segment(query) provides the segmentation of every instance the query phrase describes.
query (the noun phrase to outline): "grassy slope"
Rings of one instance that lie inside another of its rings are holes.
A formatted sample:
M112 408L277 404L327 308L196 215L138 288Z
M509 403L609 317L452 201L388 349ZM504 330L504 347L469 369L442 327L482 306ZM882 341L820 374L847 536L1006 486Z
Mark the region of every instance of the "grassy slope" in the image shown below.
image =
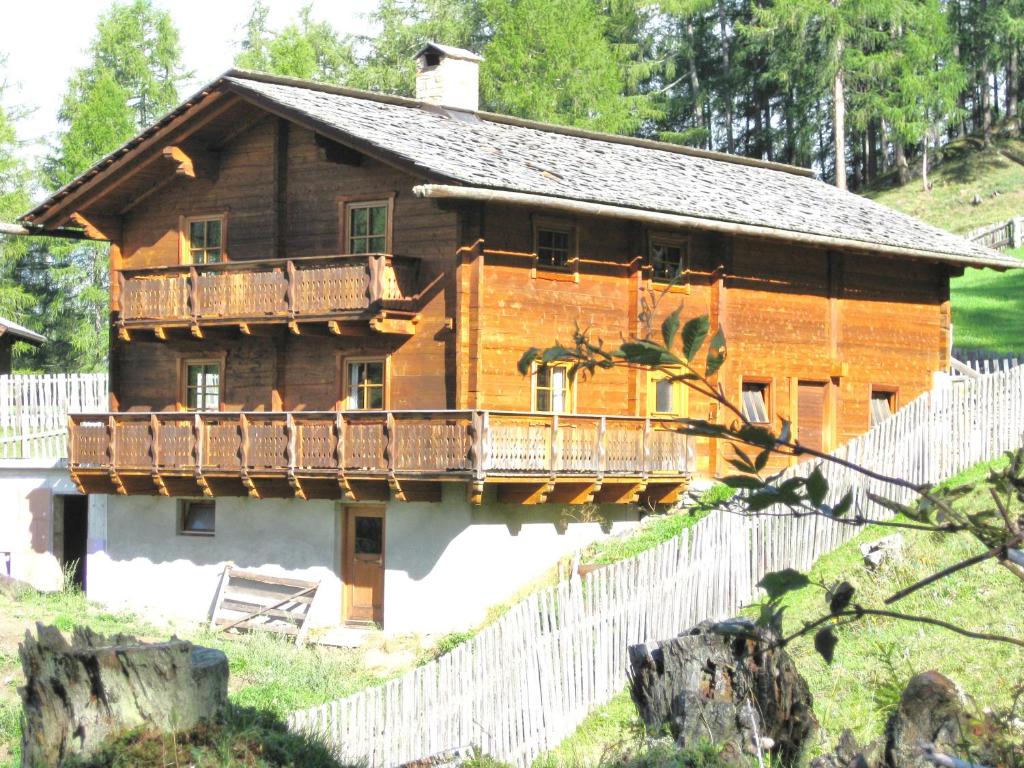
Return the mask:
M967 639L946 631L917 624L871 620L842 630L833 665L827 666L814 651L810 638L797 641L789 648L811 689L822 730L816 750L833 745L844 727L852 728L861 741L879 737L891 706L912 674L934 668L958 682L981 706L1007 704L1013 685L1024 682L1024 652L1009 646ZM969 629L986 630L1016 636L1024 635L1024 593L1018 580L1000 567L991 563L954 575L898 604L907 613L934 615ZM844 577L858 588L857 600L866 605L879 603L884 596L983 548L967 536L934 536L904 532L906 543L902 559L871 574L862 565L858 544L893 532L890 528L873 527L847 545L822 558L809 575L816 584L830 584ZM611 756L635 748L640 722L626 692L591 714L575 733L554 751L538 759L537 766L545 768L572 768L596 765ZM822 586L811 586L790 595L785 620L787 632L823 614L825 607ZM950 482L967 482L981 477L985 469L980 466ZM980 493L964 503L984 504L985 495Z
M294 710L319 704L381 682L404 670L397 668L384 672L368 668L366 661L367 651L381 650L380 643L370 643L371 647L356 650L310 646L297 648L286 639L265 632L228 639L202 629L187 631L177 630L180 637L201 645L219 648L228 656L230 668L229 694L233 704L280 717ZM0 594L0 612L5 624L5 642L0 643L0 767L18 765L17 746L20 739L20 703L15 689L23 681L12 630L17 628L18 634L37 621L52 623L68 633L73 626L88 626L104 634L125 633L149 640L166 639L171 631L153 626L128 613L114 614L87 602L82 594L75 592L48 594L26 592L16 599ZM402 643L406 640L384 641L388 643Z
M1007 157L1002 151L1024 162L1024 141L1003 140L989 151L979 150L974 143L954 142L946 149L944 161L931 172L932 190L924 192L918 179L903 187L868 192L868 196L883 204L918 217L934 225L960 233L985 225L1024 215L1024 165ZM1024 312L1024 270L1006 273L972 269L952 282L952 298L955 344L960 347L981 348L1004 354L1024 354L1024 340L1017 329L1017 320ZM972 204L975 194L982 199L979 205Z

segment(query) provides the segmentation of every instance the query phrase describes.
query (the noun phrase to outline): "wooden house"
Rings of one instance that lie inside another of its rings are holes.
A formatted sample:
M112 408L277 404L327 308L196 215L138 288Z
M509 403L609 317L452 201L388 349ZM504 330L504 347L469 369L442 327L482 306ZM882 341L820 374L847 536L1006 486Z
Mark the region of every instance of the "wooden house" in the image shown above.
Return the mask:
M755 421L791 420L802 443L829 450L932 386L934 375L948 368L950 337L949 278L969 266L1007 269L1017 262L817 180L807 170L634 138L603 135L478 111L477 56L432 44L418 55L418 100L231 70L22 218L30 228L78 227L111 245L110 414L72 417L69 467L82 490L97 497L89 589L92 596L199 615L208 609L224 562L316 577L329 586L322 621L376 621L389 630L433 630L465 625L565 554L608 532L634 524L641 509L671 504L692 479L726 472L720 445L687 439L671 428L677 417L724 418L680 385L625 369L574 382L556 365L521 377L515 364L525 349L569 338L577 324L610 341L638 334L681 304L687 317L706 314L728 334L728 360L718 380ZM652 312L647 298L681 275Z
M0 317L0 375L9 375L13 372L12 353L14 344L21 342L38 347L46 341L45 337L19 324L4 318Z

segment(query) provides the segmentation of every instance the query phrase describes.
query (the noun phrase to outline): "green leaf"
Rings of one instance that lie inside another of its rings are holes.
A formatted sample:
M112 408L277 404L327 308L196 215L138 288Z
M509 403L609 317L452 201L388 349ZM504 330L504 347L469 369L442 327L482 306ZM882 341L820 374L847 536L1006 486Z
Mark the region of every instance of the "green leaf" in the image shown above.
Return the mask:
M738 437L746 443L762 448L770 448L775 446L775 437L770 431L763 427L746 424L736 431Z
M761 489L764 485L764 481L749 475L733 475L720 479L724 484L733 488L755 490Z
M811 583L805 574L790 568L766 574L757 585L765 591L772 600L776 599L791 591L802 589Z
M547 365L553 362L574 358L573 351L561 346L554 346L543 351L542 360L543 364Z
M843 611L850 603L856 591L854 586L847 581L844 581L827 591L826 595L831 613L837 614Z
M816 650L828 664L832 663L834 656L834 650L838 643L838 640L832 628L828 627L818 631L814 637L814 645Z
M706 339L710 328L710 321L708 315L704 315L690 320L684 325L682 334L683 342L683 353L688 363L691 362L694 358Z
M806 485L808 496L812 504L816 507L820 507L824 500L828 492L829 488L828 482L821 471L820 466L816 466L807 478Z
M662 323L662 334L665 348L670 350L674 343L675 337L679 329L681 307L670 314Z
M852 506L853 496L853 491L851 490L846 492L837 504L832 508L832 517L841 517L847 513Z
M712 339L707 353L705 375L710 378L716 374L725 362L726 356L725 349L726 341L723 329L719 327Z
M663 347L653 342L645 340L624 342L616 353L627 362L643 366L676 365L680 363L679 359Z
M517 365L517 368L521 375L525 375L529 374L532 366L541 351L535 347L531 347L522 355Z

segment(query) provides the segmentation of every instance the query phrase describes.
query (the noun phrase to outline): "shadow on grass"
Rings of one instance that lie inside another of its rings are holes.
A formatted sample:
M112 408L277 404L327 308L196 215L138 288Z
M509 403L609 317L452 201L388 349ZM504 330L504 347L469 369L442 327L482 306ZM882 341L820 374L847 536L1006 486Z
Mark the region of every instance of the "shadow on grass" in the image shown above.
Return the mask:
M251 766L255 768L272 768L301 765L305 768L342 768L344 764L335 759L324 741L317 737L301 733L290 732L281 718L265 711L231 706L222 723L200 725L188 731L169 734L135 730L109 741L92 758L64 763L75 768L154 768L172 765L229 766Z

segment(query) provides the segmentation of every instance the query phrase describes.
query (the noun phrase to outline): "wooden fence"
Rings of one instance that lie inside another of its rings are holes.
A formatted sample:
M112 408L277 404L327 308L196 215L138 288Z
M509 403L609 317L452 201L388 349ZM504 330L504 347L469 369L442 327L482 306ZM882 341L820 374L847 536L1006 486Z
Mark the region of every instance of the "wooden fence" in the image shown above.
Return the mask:
M979 374L988 374L1006 370L1024 364L1024 357L1009 355L1002 355L984 350L953 348L952 357Z
M765 574L787 568L807 569L821 556L858 534L858 527L819 517L746 516L735 510L718 510L678 537L637 556L533 594L464 645L392 682L289 716L290 727L324 734L344 762L365 762L370 766L390 766L471 744L498 758L523 766L567 737L593 708L605 703L625 686L628 644L673 636L702 620L728 618L756 597L756 584ZM835 454L871 469L918 483L937 481L1022 444L1024 429L1024 366L923 395L877 427L840 448ZM852 488L855 508L870 519L886 518L889 511L867 499L869 491L906 503L912 494L827 461L822 468L829 480L832 504ZM812 461L785 471L780 479L811 471Z
M1006 221L984 226L970 231L963 235L966 239L993 249L1020 248L1024 242L1024 217L1014 217Z
M86 413L108 410L108 386L106 373L92 374L14 375L0 376L0 459L58 459L67 457L67 429L69 412Z

